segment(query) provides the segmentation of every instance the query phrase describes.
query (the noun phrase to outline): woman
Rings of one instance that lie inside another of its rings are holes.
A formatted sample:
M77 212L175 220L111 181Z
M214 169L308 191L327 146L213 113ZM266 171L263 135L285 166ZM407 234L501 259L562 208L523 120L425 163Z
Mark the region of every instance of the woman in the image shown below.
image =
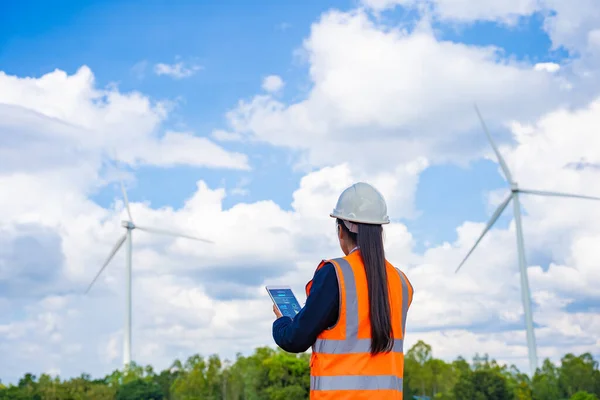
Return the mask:
M312 345L310 391L310 399L384 399L389 400L402 399L402 382L404 366L403 343L407 311L412 301L413 289L406 275L385 260L382 224L389 223L386 204L382 195L371 185L364 183L356 183L343 192L330 216L336 218L336 228L340 246L346 257L321 261L312 279L306 286L307 301L304 307L293 319L281 316L276 307L272 308L278 318L273 324L273 336L275 341L283 350L294 353L304 352Z

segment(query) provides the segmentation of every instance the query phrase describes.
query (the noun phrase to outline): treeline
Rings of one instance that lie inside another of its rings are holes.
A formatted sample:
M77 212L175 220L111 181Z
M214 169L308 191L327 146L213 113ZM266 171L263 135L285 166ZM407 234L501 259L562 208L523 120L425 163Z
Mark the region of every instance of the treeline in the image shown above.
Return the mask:
M85 374L73 379L63 380L43 374L39 378L28 373L15 385L4 386L0 383L0 400L160 400L168 399L181 400L203 399L210 400L308 400L309 388L309 354L295 355L265 347L257 349L253 355L246 357L239 355L234 363L223 362L216 354L207 358L195 355L183 362L176 360L171 367L158 373L150 366L143 367L133 364L125 371L117 370L102 379L94 379ZM600 374L597 361L588 353L578 356L566 354L558 367L546 359L532 379L513 366L500 365L486 356L475 356L470 364L461 357L450 363L432 357L431 346L420 341L405 354L404 399L479 400L598 400L600 396Z

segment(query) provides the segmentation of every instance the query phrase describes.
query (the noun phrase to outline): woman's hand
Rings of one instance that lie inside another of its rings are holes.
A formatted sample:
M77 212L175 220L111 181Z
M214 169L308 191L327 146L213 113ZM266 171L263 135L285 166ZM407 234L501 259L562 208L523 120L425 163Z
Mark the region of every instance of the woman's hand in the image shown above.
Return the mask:
M276 306L277 305L273 305L273 311L277 318L278 319L282 317L282 315L279 310Z

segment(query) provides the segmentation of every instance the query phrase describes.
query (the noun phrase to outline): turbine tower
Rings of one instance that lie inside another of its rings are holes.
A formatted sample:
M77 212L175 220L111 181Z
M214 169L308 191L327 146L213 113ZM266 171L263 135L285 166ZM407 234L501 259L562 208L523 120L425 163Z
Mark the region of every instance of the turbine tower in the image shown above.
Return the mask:
M126 243L126 316L124 336L123 357L124 365L127 369L131 362L131 341L132 309L132 231L135 229L152 233L184 238L201 241L208 243L213 243L212 241L195 237L181 233L160 229L142 226L134 224L130 208L126 190L121 180L120 184L129 220L122 221L121 225L126 231L117 241L106 260L88 287L85 292L87 294L100 275L107 266L124 243Z
M524 310L527 335L527 339L530 371L532 377L535 373L538 366L536 344L531 307L531 299L528 279L523 237L521 215L521 210L519 198L520 194L527 194L545 196L575 198L594 200L600 200L600 198L596 197L565 193L546 191L523 189L519 188L518 183L514 181L505 161L501 155L492 138L481 115L477 106L475 104L475 109L484 131L495 153L504 175L510 187L510 192L495 211L479 237L473 246L464 258L456 270L457 273L459 270L486 234L496 222L502 213L507 207L511 200L513 201L513 208L515 222L521 286L521 293Z

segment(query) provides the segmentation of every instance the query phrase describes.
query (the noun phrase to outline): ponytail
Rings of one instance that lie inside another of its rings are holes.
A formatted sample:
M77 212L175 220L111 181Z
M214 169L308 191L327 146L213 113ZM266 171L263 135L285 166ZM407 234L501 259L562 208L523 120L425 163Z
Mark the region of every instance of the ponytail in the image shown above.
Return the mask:
M338 219L338 223L355 243L359 248L365 268L368 290L370 323L371 327L371 354L386 353L392 350L394 341L392 336L391 317L388 288L387 273L382 233L383 235L382 225L358 224L358 234L350 232L342 220Z

